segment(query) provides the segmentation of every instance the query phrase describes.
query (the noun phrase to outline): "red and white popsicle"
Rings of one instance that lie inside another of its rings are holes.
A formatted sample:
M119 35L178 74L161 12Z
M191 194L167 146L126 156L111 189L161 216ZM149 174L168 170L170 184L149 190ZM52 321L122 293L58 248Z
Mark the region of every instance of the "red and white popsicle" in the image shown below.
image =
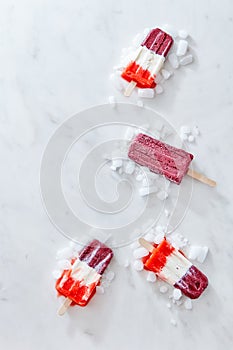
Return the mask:
M132 160L141 165L148 167L150 171L160 174L164 175L167 179L179 185L186 174L202 182L207 184L212 187L216 185L216 182L193 170L189 169L189 166L194 156L190 153L187 152L182 149L177 148L155 139L148 135L140 133L133 139L130 145L128 152L128 157Z
M94 240L84 247L77 258L72 259L71 263L72 267L71 269L64 270L61 276L56 283L56 288L59 294L65 296L66 300L57 313L62 316L71 304L82 306L86 306L95 293L96 291L96 286L100 283L101 277L113 257L113 251L104 244L97 240Z
M166 57L173 43L173 40L171 36L160 29L156 28L151 30L147 36L143 41L140 46L135 52L134 56L122 73L122 78L126 80L130 83L125 91L125 96L130 96L135 86L142 88L154 88L156 85L155 80L156 76L159 72L163 66Z
M191 299L195 299L199 297L208 286L208 280L206 276L198 269L179 251L175 248L165 239L156 247L152 245L144 239L140 237L139 243L147 249L151 254L143 259L144 268L148 270L152 271L161 279L165 281L176 288L180 289L183 294Z

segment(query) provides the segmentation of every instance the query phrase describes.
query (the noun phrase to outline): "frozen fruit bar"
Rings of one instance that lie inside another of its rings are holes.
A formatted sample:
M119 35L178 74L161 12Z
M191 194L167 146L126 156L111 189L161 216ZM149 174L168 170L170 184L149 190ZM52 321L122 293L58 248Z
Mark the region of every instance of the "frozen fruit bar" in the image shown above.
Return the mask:
M193 155L183 150L169 145L144 134L138 134L133 140L129 148L128 157L140 165L148 167L150 171L164 175L168 179L176 184L180 184L183 178L186 174L188 170L190 164L193 158Z
M130 62L127 66L122 73L122 77L129 82L134 82L138 87L143 88L151 88L155 87L155 78L161 69L164 63L166 55L167 55L172 45L173 41L172 37L157 27L156 29L152 29L140 46L135 52Z
M181 252L175 249L165 238L152 252L148 259L144 260L144 268L154 272L158 275L158 277L172 285L176 288L180 289L184 295L192 299L196 299L201 295L208 285L208 281L207 277L190 262Z
M69 270L64 270L61 276L57 281L56 286L57 291L62 295L71 300L76 304L81 306L85 306L89 301L96 291L96 287L99 283L102 275L109 264L113 256L113 253L111 249L102 243L97 240L93 240L81 251L78 258L72 259L72 268Z

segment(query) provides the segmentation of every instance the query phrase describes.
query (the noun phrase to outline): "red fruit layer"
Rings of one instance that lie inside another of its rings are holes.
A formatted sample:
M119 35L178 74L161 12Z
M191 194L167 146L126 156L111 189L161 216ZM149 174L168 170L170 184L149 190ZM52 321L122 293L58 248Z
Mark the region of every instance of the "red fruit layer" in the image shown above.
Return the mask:
M190 164L193 158L193 155L181 149L176 148L153 138L147 135L143 134L138 134L132 142L129 149L128 157L140 165L148 167L151 171L163 175L171 181L175 182L176 184L180 184L183 178L187 172Z
M154 88L156 85L155 80L154 82L155 77L153 77L149 71L144 69L134 61L132 62L130 62L130 63L121 74L122 78L130 82L133 81L137 83L137 87L142 88Z
M157 54L161 55L165 57L168 53L173 43L173 40L171 36L160 29L156 28L157 29L152 29L145 39L144 40L141 45L146 47L150 50L151 50Z
M84 306L89 302L91 298L95 293L96 287L96 283L93 283L87 286L85 285L81 285L82 281L78 281L71 276L72 270L64 270L61 277L57 280L56 284L56 288L59 294L69 298L70 299L76 304L80 306ZM61 281L64 277L65 282L60 285Z
M178 282L174 284L174 287L179 289L181 290L183 294L192 299L196 299L197 298L201 295L208 285L208 280L206 276L198 269L193 265L192 265L187 272Z
M167 258L174 250L174 248L165 238L153 251L150 256L145 263L145 265L144 265L147 269L156 273L159 273L166 264Z

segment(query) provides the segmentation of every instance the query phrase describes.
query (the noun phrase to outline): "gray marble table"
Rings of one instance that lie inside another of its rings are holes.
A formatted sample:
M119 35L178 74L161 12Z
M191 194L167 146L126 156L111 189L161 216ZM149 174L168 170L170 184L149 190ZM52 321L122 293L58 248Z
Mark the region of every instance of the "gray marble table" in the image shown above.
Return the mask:
M0 287L0 343L3 350L91 349L102 350L158 348L163 349L233 349L232 269L233 265L232 170L233 125L232 120L232 54L233 6L230 1L211 2L207 1L138 0L66 1L20 0L0 0L0 147L1 159L0 264L1 268ZM179 72L167 83L165 92L145 104L159 112L178 129L183 124L198 125L202 133L196 144L189 147L197 156L198 170L210 174L219 183L214 190L196 182L188 213L178 229L193 243L208 246L210 251L206 261L202 268L209 277L210 285L204 296L195 302L192 312L177 308L171 312L166 306L166 298L158 293L134 271L120 267L115 261L112 268L116 273L116 278L103 296L98 296L87 309L74 308L61 319L55 314L58 304L51 272L56 266L55 258L57 250L67 245L67 241L50 222L44 210L40 196L39 177L41 156L50 137L57 127L71 115L88 107L107 102L109 95L115 95L118 101L125 102L126 98L115 92L108 79L113 65L118 62L121 48L127 46L133 35L145 28L168 23L179 29L184 28L190 33L195 54L195 63L185 70ZM177 320L176 328L169 323L172 316Z

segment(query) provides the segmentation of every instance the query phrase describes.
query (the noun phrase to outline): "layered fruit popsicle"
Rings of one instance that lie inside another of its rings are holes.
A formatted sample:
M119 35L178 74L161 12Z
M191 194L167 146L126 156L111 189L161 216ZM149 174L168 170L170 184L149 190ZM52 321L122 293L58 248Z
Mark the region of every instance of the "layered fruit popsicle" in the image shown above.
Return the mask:
M104 244L97 240L93 240L79 253L79 257L72 259L71 264L72 264L72 268L68 270L64 270L61 276L56 283L56 288L59 294L64 296L70 300L75 304L81 306L85 306L90 300L95 293L96 287L100 282L101 276L109 264L113 256L113 251L108 247Z
M183 294L192 299L196 299L201 295L208 285L208 280L206 276L198 269L179 251L175 248L165 239L156 247L154 247L149 257L144 258L144 268L151 271L155 272L159 278L160 278L176 288L180 289Z
M161 69L164 63L166 57L172 45L173 41L171 36L160 29L156 28L151 30L147 36L143 41L141 45L135 52L130 62L127 66L122 73L122 77L129 82L134 82L137 87L144 88L152 88L156 86L155 81L156 76Z
M147 135L140 133L133 140L130 145L128 153L128 157L140 165L148 167L150 171L164 175L168 179L176 184L180 184L183 178L188 171L189 166L193 158L193 155L183 150L169 145L153 138Z

